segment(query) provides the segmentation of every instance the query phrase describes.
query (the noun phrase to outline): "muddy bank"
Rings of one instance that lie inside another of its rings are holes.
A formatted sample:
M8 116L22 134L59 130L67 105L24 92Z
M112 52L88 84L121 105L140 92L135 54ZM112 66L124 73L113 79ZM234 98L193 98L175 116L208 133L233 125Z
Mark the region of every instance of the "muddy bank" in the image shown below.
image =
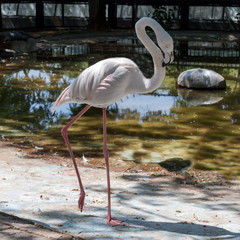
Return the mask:
M110 166L112 172L129 173L147 173L153 176L159 174L171 177L177 177L180 183L182 183L202 187L209 184L212 185L222 185L230 181L226 179L218 173L214 171L205 171L191 168L191 163L187 161L184 161L180 158L175 158L164 161L161 163L144 163L129 161L113 158L112 159L110 155ZM10 149L18 155L20 155L24 158L28 158L46 162L50 164L59 164L60 166L74 168L73 164L68 152L62 151L63 152L50 151L46 149L38 149L37 147L33 147L29 145L25 145L13 142L12 139L5 138L5 140L1 142L1 149ZM87 167L97 169L105 169L105 161L102 153L102 157L98 157L86 158L84 155L80 156L75 156L76 161L79 167Z

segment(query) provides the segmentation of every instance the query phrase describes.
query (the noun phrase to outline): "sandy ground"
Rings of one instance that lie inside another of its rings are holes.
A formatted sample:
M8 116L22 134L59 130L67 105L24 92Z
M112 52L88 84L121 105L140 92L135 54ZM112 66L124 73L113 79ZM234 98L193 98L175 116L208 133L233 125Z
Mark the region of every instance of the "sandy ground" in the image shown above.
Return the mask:
M73 167L69 163L57 158L50 159L36 158L26 152L5 143L0 142L0 179L1 183L0 212L0 239L94 239L235 239L240 239L240 181L227 181L221 180L214 183L203 181L197 179L190 181L186 175L170 173L163 169L155 172L143 171L111 171L113 217L123 220L125 226L111 227L106 224L107 205L106 196L106 178L105 169L96 167L90 167L81 163L80 171L86 193L85 205L82 214L77 207L77 202L79 193L77 181Z

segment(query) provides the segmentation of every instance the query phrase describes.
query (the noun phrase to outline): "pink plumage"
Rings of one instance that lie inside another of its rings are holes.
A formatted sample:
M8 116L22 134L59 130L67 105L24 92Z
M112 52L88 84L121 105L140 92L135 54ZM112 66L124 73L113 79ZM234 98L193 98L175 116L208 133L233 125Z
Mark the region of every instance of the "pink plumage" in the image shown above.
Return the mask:
M82 104L87 104L87 106L68 123L62 130L62 134L67 146L75 168L80 188L80 195L78 203L80 210L82 211L84 204L85 193L83 187L80 176L72 150L68 138L67 129L78 119L92 106L103 108L103 151L106 164L108 192L108 208L107 223L111 226L122 225L122 221L114 219L111 216L110 186L109 165L109 155L107 149L106 116L106 107L119 100L126 95L132 93L145 93L150 92L158 88L161 84L165 76L166 68L165 66L173 61L173 41L169 34L153 19L144 17L139 20L136 24L136 34L152 56L154 65L154 75L150 78L145 78L138 66L131 60L127 58L110 58L100 61L84 70L73 83L64 90L55 102L52 108L53 113L60 105L72 102ZM148 26L152 28L156 35L158 46L150 39L145 30L146 26Z

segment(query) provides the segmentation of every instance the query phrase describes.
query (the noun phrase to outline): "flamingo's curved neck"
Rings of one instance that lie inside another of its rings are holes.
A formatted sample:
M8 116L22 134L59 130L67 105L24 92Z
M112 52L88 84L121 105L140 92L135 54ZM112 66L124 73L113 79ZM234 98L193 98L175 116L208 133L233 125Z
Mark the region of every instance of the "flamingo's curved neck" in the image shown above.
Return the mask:
M136 24L136 33L138 37L145 47L148 50L152 57L154 66L154 73L151 79L145 78L143 79L145 87L146 92L150 92L153 91L160 86L165 76L166 68L162 66L163 60L163 55L160 49L150 38L147 34L146 31L146 26L151 27L157 37L160 34L164 31L160 25L152 21L146 21L146 20Z

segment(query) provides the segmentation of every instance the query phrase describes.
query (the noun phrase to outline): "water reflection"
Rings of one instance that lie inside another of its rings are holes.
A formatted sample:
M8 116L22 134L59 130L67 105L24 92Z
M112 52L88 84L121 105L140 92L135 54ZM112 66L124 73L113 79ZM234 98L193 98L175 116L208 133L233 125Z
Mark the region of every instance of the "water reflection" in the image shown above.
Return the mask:
M159 111L163 114L168 115L170 114L170 109L173 107L174 103L174 97L170 96L166 96L140 95L129 95L116 103L116 104L118 108L118 114L122 114L126 108L130 111L128 112L134 112L138 113L141 119L149 113L158 113Z
M180 88L178 90L178 95L189 105L197 106L202 105L209 105L217 103L223 99L224 98L225 92L222 90L216 90L218 91L210 90L196 90Z
M153 162L157 163L170 159L181 159L191 163L194 168L210 170L216 170L227 177L240 177L240 169L239 151L240 143L240 87L236 84L239 80L238 67L212 69L223 75L227 81L227 90L201 94L176 88L176 80L179 73L191 67L181 64L176 60L175 64L168 67L167 76L160 88L151 94L144 94L130 95L108 108L108 137L111 159L131 160L137 162ZM77 55L73 58L60 58L36 56L6 60L0 64L0 135L5 136L21 144L27 144L62 154L68 154L66 147L60 133L61 127L67 123L71 117L78 113L83 106L75 104L63 105L52 116L50 109L52 104L63 89L72 82L75 77L84 69L95 62L109 56L89 54L87 56ZM74 152L79 158L84 154L88 158L102 157L102 134L101 109L93 108L69 130L70 140L73 145ZM143 71L151 76L152 70L152 64L150 56L130 52L131 58L137 62Z

